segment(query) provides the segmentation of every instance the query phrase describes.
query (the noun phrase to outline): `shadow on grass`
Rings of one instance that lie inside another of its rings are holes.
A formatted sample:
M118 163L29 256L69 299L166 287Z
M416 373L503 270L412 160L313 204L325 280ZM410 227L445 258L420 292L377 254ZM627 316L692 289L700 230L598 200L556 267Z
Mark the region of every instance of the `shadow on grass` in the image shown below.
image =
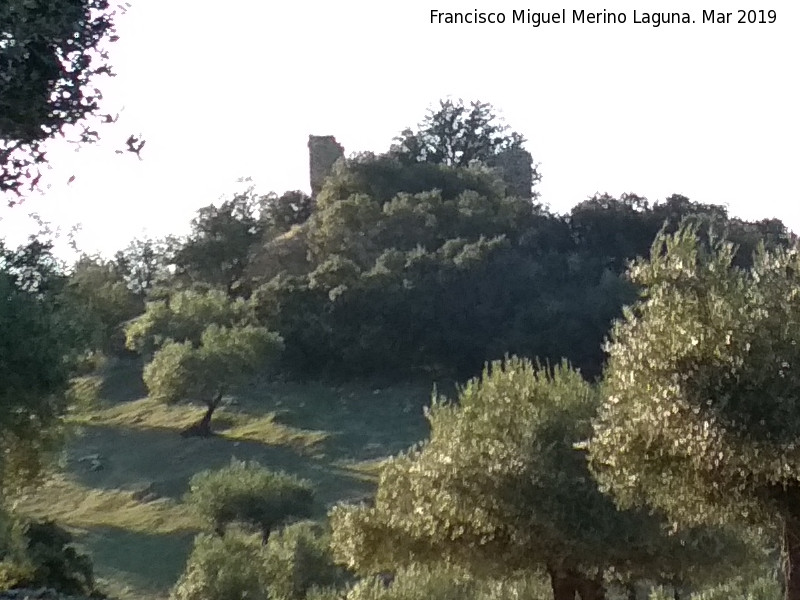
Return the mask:
M139 430L121 427L83 426L67 447L67 467L72 476L85 486L106 489L135 489L144 485L151 485L151 490L161 496L179 500L187 490L190 478L199 471L224 467L234 458L240 460L254 460L271 469L288 472L313 482L321 508L342 499L362 495L372 490L372 485L356 474L337 468L327 459L312 459L289 448L244 441L238 442L219 437L203 438L182 438L177 432L160 430Z
M133 401L147 396L147 390L142 378L143 370L143 361L139 358L119 358L111 361L109 365L102 369L100 373L103 379L100 391L101 398L108 402L119 403Z
M396 454L428 436L429 430L423 407L430 405L432 384L412 384L382 388L374 388L367 384L352 384L336 387L330 387L320 383L295 384L287 383L255 386L240 395L239 401L241 409L254 413L275 411L277 423L300 429L325 431L330 434L318 447L326 459L355 461L370 460Z
M193 543L195 533L175 534L145 534L112 527L91 527L75 535L77 543L91 554L95 570L96 577L106 579L132 587L141 592L154 592L164 595L174 585L184 568Z
M227 466L232 458L257 461L268 468L287 472L312 481L317 497L315 516L322 517L334 502L362 497L373 492L376 483L362 472L351 470L351 463L379 459L398 453L428 436L429 430L422 408L430 404L432 385L416 384L379 388L362 383L333 387L320 383L294 384L256 384L237 396L235 410L259 419L274 411L278 422L298 429L326 431L331 435L320 443L311 457L290 447L221 438L182 438L177 431L93 424L78 426L66 449L66 468L70 476L86 487L108 490L133 490L147 487L157 495L180 500L195 472ZM157 534L138 533L117 527L88 527L81 541L93 554L99 575L147 594L150 589L162 597L181 574L192 543L193 533ZM129 360L110 365L104 376L103 398L114 403L139 399L146 393L141 379L141 364Z

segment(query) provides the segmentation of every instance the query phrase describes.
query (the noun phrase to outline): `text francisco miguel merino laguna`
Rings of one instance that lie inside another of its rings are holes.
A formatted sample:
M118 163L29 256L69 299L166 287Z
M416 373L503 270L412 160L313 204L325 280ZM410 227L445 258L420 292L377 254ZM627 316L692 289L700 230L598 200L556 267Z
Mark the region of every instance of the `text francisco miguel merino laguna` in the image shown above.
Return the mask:
M529 9L513 10L508 20L505 12L483 12L476 10L465 12L448 12L431 9L430 14L430 24L475 24L488 23L492 24L513 23L524 23L537 27L547 24L562 24L566 23L587 24L622 24L628 22L636 24L645 24L655 27L665 24L695 23L695 18L688 12L650 12L634 10L630 21L626 12L571 10L564 9L550 12L537 12ZM728 12L711 10L702 10L702 23L775 23L776 15L774 10L741 10Z

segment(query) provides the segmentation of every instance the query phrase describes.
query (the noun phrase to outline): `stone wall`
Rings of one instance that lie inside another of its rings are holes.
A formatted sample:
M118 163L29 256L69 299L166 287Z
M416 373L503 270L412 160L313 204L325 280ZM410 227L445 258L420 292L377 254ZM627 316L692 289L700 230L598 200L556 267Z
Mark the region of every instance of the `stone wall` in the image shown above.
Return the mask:
M503 180L506 184L508 195L524 198L532 198L533 174L533 162L532 155L527 151L521 148L513 148L500 153L494 157L489 166L499 169Z
M509 195L525 198L532 198L533 174L533 159L529 152L520 148L514 148L503 152L494 157L488 166L499 169L502 177L507 186L507 191ZM336 140L334 136L318 136L310 135L308 145L309 149L310 181L313 198L321 191L325 179L330 173L335 162L339 159L344 157L344 149Z
M312 193L312 197L316 197L322 188L325 178L329 175L334 164L338 159L344 157L344 150L342 146L338 144L334 136L318 136L310 135L308 145L309 149L310 181Z

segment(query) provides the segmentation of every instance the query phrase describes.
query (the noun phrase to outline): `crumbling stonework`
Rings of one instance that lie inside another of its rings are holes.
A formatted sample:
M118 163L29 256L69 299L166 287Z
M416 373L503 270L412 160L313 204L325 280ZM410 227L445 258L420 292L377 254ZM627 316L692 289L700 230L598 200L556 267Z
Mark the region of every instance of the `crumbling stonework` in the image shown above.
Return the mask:
M312 197L316 197L322 188L325 179L331 172L333 166L336 161L344 156L344 149L336 140L334 136L318 136L310 135L308 144L309 150L310 174L310 181L312 193Z
M533 162L532 155L527 151L521 148L513 148L504 151L494 157L489 166L499 169L503 180L506 184L508 195L523 198L531 198L533 183Z
M532 155L527 151L521 148L513 148L504 151L492 158L487 166L498 169L507 186L507 193L512 196L527 198L532 198L533 177L534 173ZM318 136L310 135L308 145L309 149L310 181L312 197L316 197L321 190L326 178L330 173L335 162L344 156L344 149L336 140L334 136Z

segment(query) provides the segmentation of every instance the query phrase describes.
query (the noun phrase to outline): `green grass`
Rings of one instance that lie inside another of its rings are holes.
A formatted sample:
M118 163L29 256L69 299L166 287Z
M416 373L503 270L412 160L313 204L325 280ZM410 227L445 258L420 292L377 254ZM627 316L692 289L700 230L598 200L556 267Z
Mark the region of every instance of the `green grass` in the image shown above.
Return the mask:
M232 459L255 460L272 469L285 471L312 481L317 495L316 516L323 517L334 502L361 498L373 492L383 460L427 436L428 430L421 408L429 403L431 386L426 384L377 387L364 383L337 387L320 384L264 383L250 386L217 411L211 423L218 435L205 439L180 437L177 432L201 418L203 408L186 404L167 406L148 401L141 379L141 365L133 361L109 361L100 373L101 381L86 378L78 384L89 400L70 413L71 434L62 458L63 471L35 493L20 499L19 508L31 516L52 518L72 529L81 546L92 554L98 575L113 596L126 599L165 597L181 572L200 522L181 500L193 475L201 470L226 466ZM146 488L151 496L145 499L134 493Z
M201 527L198 519L180 503L168 498L163 498L148 502L143 502L135 499L134 492L117 489L92 488L59 475L52 478L35 492L20 498L19 503L26 515L41 519L53 519L64 525L75 528L98 527L114 527L137 533L168 534L176 533L197 532Z
M205 412L205 407L188 404L168 405L152 401L148 397L122 404L114 405L73 413L67 421L73 425L106 426L145 430L165 430L178 432L198 422ZM227 439L237 441L248 441L271 445L283 445L309 451L327 436L323 431L306 431L276 423L274 414L249 414L220 407L215 413L212 422L215 433Z

